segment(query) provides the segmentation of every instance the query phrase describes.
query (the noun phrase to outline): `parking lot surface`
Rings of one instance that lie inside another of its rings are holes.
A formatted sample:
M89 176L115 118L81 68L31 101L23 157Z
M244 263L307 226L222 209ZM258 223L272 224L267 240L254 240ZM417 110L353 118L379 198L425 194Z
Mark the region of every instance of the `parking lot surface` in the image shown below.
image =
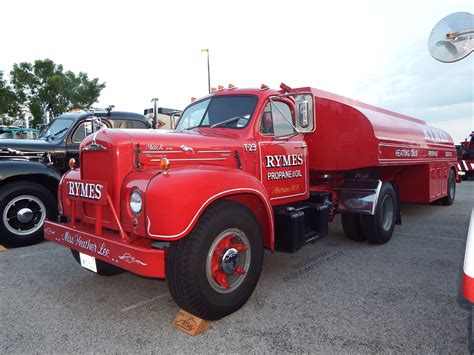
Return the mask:
M143 278L127 273L112 277L101 277L82 269L74 260L69 250L49 242L0 252L0 353L64 352L147 351L245 352L254 351L325 352L433 352L468 353L472 337L472 315L470 305L461 298L461 284L465 244L474 197L474 181L459 184L454 206L402 204L403 225L397 226L390 243L380 246L346 240L338 217L330 226L329 236L292 254L266 252L263 272L254 294L241 310L221 320L211 323L211 329L193 338L170 325L179 310L168 292L166 281Z

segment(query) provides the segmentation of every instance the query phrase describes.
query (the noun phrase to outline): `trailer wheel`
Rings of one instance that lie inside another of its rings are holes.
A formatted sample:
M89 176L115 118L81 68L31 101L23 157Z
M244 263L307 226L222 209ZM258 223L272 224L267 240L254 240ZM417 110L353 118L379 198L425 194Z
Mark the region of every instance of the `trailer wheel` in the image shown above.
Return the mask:
M10 246L24 246L40 242L43 238L43 223L46 218L53 220L57 217L57 203L55 197L48 189L41 185L33 182L23 182L8 183L0 189L0 242Z
M392 236L396 220L398 208L398 199L394 188L392 184L388 182L384 182L380 190L377 202L377 207L374 215L361 215L361 220L365 236L369 242L377 244L384 244L388 242Z
M114 266L101 260L96 259L97 273L98 275L105 276L112 276L120 274L126 271L122 269ZM79 252L75 250L71 249L70 250L74 258L79 265L81 264L80 259ZM93 273L95 272L85 269L88 271Z
M441 204L444 205L452 205L454 201L455 197L456 189L456 180L455 173L453 169L451 169L448 177L447 186L447 196L446 196L440 200Z
M187 236L175 242L171 243L167 257L166 278L171 295L177 304L183 309L200 318L211 320L219 319L236 311L242 307L251 295L256 285L260 275L263 261L263 241L259 225L253 213L246 207L236 202L224 200L217 203L210 207L200 219L192 232Z
M345 234L348 239L358 242L363 242L368 239L365 237L361 221L361 217L359 214L347 213L342 213L341 216L342 226Z

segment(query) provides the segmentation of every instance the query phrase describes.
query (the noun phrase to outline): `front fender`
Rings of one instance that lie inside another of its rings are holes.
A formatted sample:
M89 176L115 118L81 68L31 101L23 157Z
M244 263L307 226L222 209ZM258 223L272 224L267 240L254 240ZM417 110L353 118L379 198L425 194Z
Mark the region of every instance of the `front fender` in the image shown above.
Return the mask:
M21 176L42 175L55 180L59 182L61 178L61 173L55 168L49 165L43 163L31 161L17 160L9 160L5 161L0 161L0 182Z
M273 212L267 192L261 183L254 176L240 170L230 169L223 167L202 167L190 168L176 168L164 174L156 175L148 184L145 201L145 211L148 237L169 240L177 240L188 234L194 227L199 218L210 204L219 199L226 198L231 198L237 195L250 195L258 199L264 207L265 220L267 220L268 226L262 226L262 233L266 234L265 239L272 241L266 244L273 248Z

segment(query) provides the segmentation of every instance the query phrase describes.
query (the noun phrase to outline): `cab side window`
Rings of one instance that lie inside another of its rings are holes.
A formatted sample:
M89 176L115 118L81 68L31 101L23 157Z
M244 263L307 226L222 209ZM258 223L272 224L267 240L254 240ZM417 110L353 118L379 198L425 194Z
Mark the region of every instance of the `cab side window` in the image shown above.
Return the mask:
M146 123L141 121L130 121L128 122L127 123L127 128L134 128L143 129L147 128L146 125ZM129 126L130 122L132 124Z
M102 128L107 128L109 127L106 121L100 120L95 121L95 123L92 121L86 120L88 121L83 121L76 129L72 137L72 142L75 143L81 143L84 138L96 131ZM94 129L93 124L97 124L95 128Z
M84 121L77 127L73 135L72 140L73 143L81 143L83 139L87 136L92 133L93 129L92 128L92 122L90 121Z
M296 132L292 124L292 116L290 107L286 103L275 101L267 104L265 108L262 116L260 128L260 132L264 135L272 135L276 137L290 135Z

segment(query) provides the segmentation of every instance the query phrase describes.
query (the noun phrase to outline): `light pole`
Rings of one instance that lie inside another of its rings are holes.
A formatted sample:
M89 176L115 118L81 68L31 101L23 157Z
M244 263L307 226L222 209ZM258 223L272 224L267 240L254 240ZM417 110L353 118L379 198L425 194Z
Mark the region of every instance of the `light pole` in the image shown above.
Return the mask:
M206 52L207 56L207 61L208 77L208 90L209 94L211 92L210 77L210 70L209 53L209 48L205 48L207 49L201 49L201 52Z
M155 129L157 128L157 113L158 115L157 108L157 103L159 99L158 98L154 98L150 101L153 102L153 119L152 128Z

